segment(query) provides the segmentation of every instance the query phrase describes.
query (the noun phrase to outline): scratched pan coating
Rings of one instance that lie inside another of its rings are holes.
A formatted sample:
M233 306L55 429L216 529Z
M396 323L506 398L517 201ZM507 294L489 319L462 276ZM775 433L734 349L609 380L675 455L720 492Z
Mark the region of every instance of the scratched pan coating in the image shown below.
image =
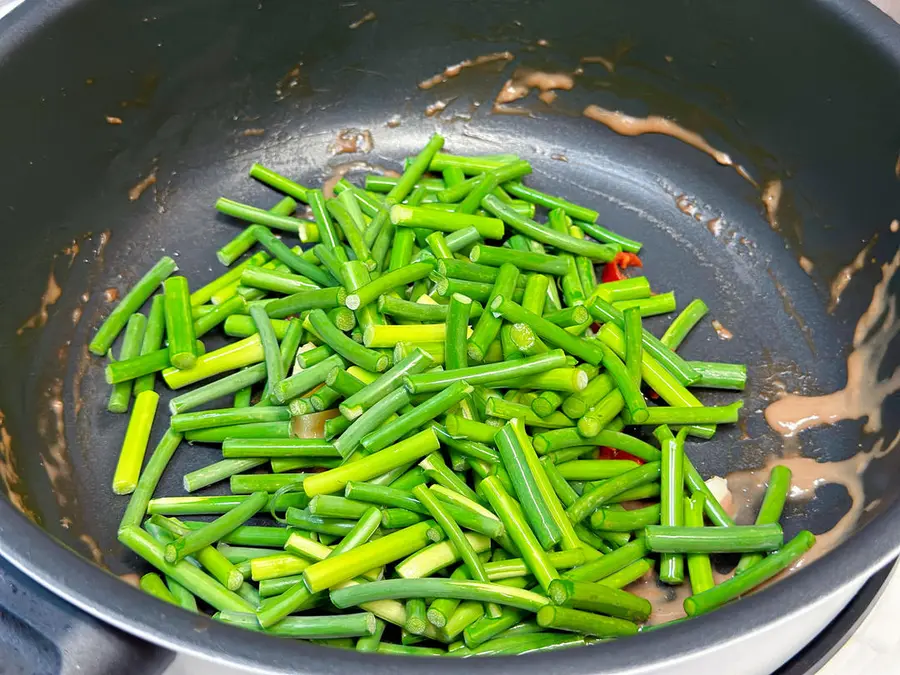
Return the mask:
M0 109L0 151L7 173L0 185L6 263L0 269L4 303L0 319L0 408L3 414L4 475L12 496L51 536L118 575L144 569L114 538L127 499L113 496L109 485L127 418L107 413L102 359L86 356L86 343L110 307L109 296L127 289L161 254L172 255L195 287L222 273L213 252L238 232L238 224L213 212L220 195L268 208L279 196L246 176L253 161L315 186L346 163L394 169L438 130L454 154L515 152L535 167L527 183L599 210L602 224L645 243L641 258L655 291L675 290L680 308L698 296L712 309L681 350L689 358L748 363L747 426L722 427L714 439L687 449L705 476L758 468L783 445L758 413L780 390L825 393L842 387L852 331L880 276L876 263L888 260L897 246L888 224L899 215L896 112L900 103L897 53L885 45L894 33L861 6L840 20L834 4L808 2L789 9L768 1L765 9L705 2L597 3L446 3L382 2L342 6L337 3L151 2L135 6L99 0L61 3L25 13L0 49L0 85L17 103ZM592 104L637 115L670 115L740 163L760 186L778 178L784 185L777 232L768 224L759 188L697 149L663 136L624 137L581 115ZM574 87L548 106L534 95L509 105L522 114L492 114L492 100L517 67L577 74ZM868 508L860 523L900 519L895 505L900 453L877 461L864 476ZM804 455L834 462L874 444L855 421L809 432L800 441ZM850 507L846 489L826 485L811 500L789 508L788 534L805 527L828 531ZM176 454L157 493L182 494L181 475L218 459L216 446L185 446ZM879 237L833 313L828 312L830 281L877 232ZM504 50L516 58L485 63L424 91L416 84L465 59ZM330 144L347 127L370 131L375 145L368 153L334 155ZM843 581L887 550L863 539L871 528L862 529L855 569L828 570L832 583ZM40 306L42 294L49 300L46 325L21 329ZM885 438L896 434L896 399L885 413ZM709 320L718 319L735 337L721 341ZM85 42L84 30L104 25L104 39ZM701 398L712 405L734 397L711 392ZM647 325L658 334L670 318L654 318ZM809 274L798 263L801 255L815 263ZM113 600L98 600L100 608L114 612ZM350 28L370 10L376 17ZM153 174L141 194L132 189Z

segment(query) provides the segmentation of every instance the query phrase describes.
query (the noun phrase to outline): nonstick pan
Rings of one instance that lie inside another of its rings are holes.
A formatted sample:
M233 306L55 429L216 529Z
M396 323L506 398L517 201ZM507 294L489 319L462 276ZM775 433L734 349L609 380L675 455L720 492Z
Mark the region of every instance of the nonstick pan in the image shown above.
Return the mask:
M550 668L554 672L653 672L664 663L743 663L748 672L764 672L789 656L764 641L775 632L808 639L828 617L810 618L814 609L849 593L900 549L900 453L885 453L897 434L897 397L887 400L879 433L864 433L864 418L812 429L787 444L765 424L761 411L783 391L819 394L842 389L855 326L898 245L890 222L900 216L900 27L862 0L732 3L695 0L621 2L391 1L342 2L59 0L27 3L4 22L0 44L0 130L2 237L0 349L1 470L8 497L0 501L0 553L53 592L106 621L157 643L212 658L280 672L327 672L362 667L382 673L414 667L408 660L374 658L246 633L165 607L115 577L146 570L143 564L115 541L125 502L108 489L126 420L106 412L101 360L87 356L86 343L115 298L165 251L191 279L208 280L220 273L212 252L236 233L236 223L215 215L212 204L221 195L268 207L278 197L245 175L254 160L305 183L317 183L347 165L395 169L437 129L456 153L516 152L535 166L531 184L600 210L602 224L645 242L643 261L653 280L675 289L680 305L701 296L734 339L720 340L707 320L683 347L689 357L750 364L745 422L687 450L705 476L751 470L784 453L812 458L832 477L836 462L862 456L864 499L839 484L822 480L789 505L784 523L787 536L805 527L824 534L840 523L856 497L852 533L841 545L784 581L707 617L645 635L548 657L429 665L437 670ZM591 104L637 116L662 115L699 134L745 169L752 181L693 146L662 135L623 136L581 114ZM517 68L574 74L574 86L549 105L532 96L511 104L517 115L492 111L494 96ZM166 472L160 492L181 495L181 475L216 459L215 447L183 446ZM514 56L471 68L428 90L416 84L467 58L507 51ZM350 128L370 131L375 144L369 153L333 154L337 132ZM769 216L761 193L773 181L782 181L779 209ZM834 307L831 284L842 271L853 276ZM882 380L895 371L898 350L891 345L881 364Z

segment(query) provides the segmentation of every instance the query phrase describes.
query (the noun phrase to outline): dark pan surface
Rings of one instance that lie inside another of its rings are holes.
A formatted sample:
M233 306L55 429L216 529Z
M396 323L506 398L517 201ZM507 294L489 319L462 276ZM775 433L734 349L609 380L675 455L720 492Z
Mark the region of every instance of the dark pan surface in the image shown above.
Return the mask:
M899 31L861 2L848 14L823 1L721 7L713 2L577 3L441 3L372 2L365 5L329 3L133 2L59 2L23 12L0 46L0 91L15 92L15 104L0 108L0 153L8 172L0 188L6 263L0 269L5 304L0 319L0 398L12 491L43 529L84 557L94 557L116 575L144 569L114 538L126 502L108 489L126 419L107 413L101 359L85 357L85 344L108 309L104 289L124 290L164 252L174 257L192 282L205 282L222 272L212 253L237 232L237 224L216 215L211 204L222 195L268 208L278 196L245 176L254 160L308 184L318 184L336 164L357 160L394 169L436 129L447 137L447 150L460 153L516 152L535 165L530 184L598 209L604 225L643 241L645 270L658 290L675 290L680 307L699 295L736 338L721 342L706 320L682 348L687 357L749 363L748 428L722 429L712 442L692 444L688 451L706 476L757 467L782 446L758 414L782 381L787 389L819 394L842 387L851 332L880 275L872 263L859 272L834 315L827 313L829 281L877 231L872 256L884 263L898 246L886 226L900 214L895 166L900 139ZM35 575L69 597L155 638L245 656L261 637L242 635L240 647L228 628L197 623L207 637L194 638L181 615L161 630L160 606L95 572L89 584L84 567L43 538L24 544L29 527L0 501L0 552L22 562L31 546ZM806 588L835 586L879 564L896 544L896 495L899 454L874 463L866 475L867 501L874 502L855 541L778 588L798 606ZM616 58L615 73L592 63L551 108L532 97L520 105L528 116L490 114L491 99L515 66L479 68L425 92L416 83L463 59L503 50L516 53L515 65L571 73L584 55ZM765 221L758 189L702 153L664 136L624 138L580 115L589 102L635 114L668 114L728 152L758 180L785 179L781 235ZM855 422L805 435L803 453L832 462L872 446ZM828 530L850 506L845 489L824 488L789 520L789 529ZM218 459L217 447L185 446L176 455L158 492L182 495L181 475ZM780 613L763 593L715 616L736 634L747 611L759 612L755 626ZM327 146L348 126L371 130L376 145L370 154L333 156ZM45 327L16 332L38 307L50 274L62 290ZM291 652L322 655L321 648L265 642L273 666ZM677 209L675 196L690 196L705 214L703 223ZM153 171L158 181L134 202L129 189ZM641 640L661 646L676 632L687 650L682 626ZM885 414L887 439L896 434L897 401ZM425 108L438 100L452 100L440 116L425 117ZM628 644L605 646L613 669ZM704 222L722 216L725 232L714 237ZM817 264L810 277L796 263L802 253ZM378 19L348 28L370 10ZM85 40L84 35L103 26L103 39ZM709 404L730 399L712 393L701 396ZM123 125L107 125L106 115L121 117Z

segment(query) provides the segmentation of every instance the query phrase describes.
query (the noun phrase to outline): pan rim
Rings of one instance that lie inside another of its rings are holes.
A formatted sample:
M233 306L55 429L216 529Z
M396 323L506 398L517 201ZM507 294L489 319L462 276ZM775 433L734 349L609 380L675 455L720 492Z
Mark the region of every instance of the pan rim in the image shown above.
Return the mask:
M32 579L76 607L109 624L161 646L217 662L268 672L312 673L363 665L376 675L398 672L410 660L391 656L371 657L347 651L336 651L308 643L278 639L242 630L181 611L160 611L160 602L116 578L62 545L28 519L6 499L0 499L0 555ZM669 666L716 645L723 647L746 640L834 597L837 593L870 576L900 553L900 531L893 525L900 520L900 502L895 502L882 514L827 555L778 584L778 594L769 588L711 614L646 635L570 651L562 658L555 654L531 655L528 667L569 675L596 672L600 656L606 673L626 673L665 662ZM900 70L900 29L866 0L815 0L823 9L878 47L884 58ZM50 0L40 3L27 3L12 12L0 30L0 64L43 25L76 6L82 0ZM425 664L435 673L457 673L481 669L508 672L522 667L521 658L498 657L486 660L429 659ZM640 645L641 663L636 665L634 645ZM748 617L754 617L752 628L747 631Z
M395 673L410 659L396 656L360 654L349 650L336 650L306 642L280 639L222 624L207 617L176 610L116 577L59 543L5 500L0 500L0 555L23 573L77 608L112 626L166 648L222 664L270 673L319 673L341 667L365 666L373 675ZM555 653L530 655L529 667L567 675L586 675L596 672L598 657L603 659L604 674L635 673L634 645L640 645L641 669L665 663L669 668L715 646L721 649L747 641L829 601L846 590L862 583L900 554L900 535L890 521L900 519L900 502L895 502L888 511L823 557L777 584L777 594L771 587L706 615L647 634L567 651L563 660ZM521 668L519 657L495 657L488 659L429 659L429 669L439 675L469 674L483 668L485 673L512 672ZM863 547L856 542L864 534L870 545ZM748 617L753 617L752 628L747 631ZM9 542L24 542L22 547Z

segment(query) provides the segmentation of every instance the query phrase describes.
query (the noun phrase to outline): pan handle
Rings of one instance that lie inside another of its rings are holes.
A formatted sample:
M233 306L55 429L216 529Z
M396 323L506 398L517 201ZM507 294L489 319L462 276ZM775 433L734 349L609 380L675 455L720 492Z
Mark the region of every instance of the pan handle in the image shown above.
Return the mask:
M62 600L27 577L0 558L0 652L3 656L0 670L4 673L33 673L43 675L83 675L87 673L106 675L126 673L130 675L157 675L163 672L175 657L173 653L139 639L103 623Z

